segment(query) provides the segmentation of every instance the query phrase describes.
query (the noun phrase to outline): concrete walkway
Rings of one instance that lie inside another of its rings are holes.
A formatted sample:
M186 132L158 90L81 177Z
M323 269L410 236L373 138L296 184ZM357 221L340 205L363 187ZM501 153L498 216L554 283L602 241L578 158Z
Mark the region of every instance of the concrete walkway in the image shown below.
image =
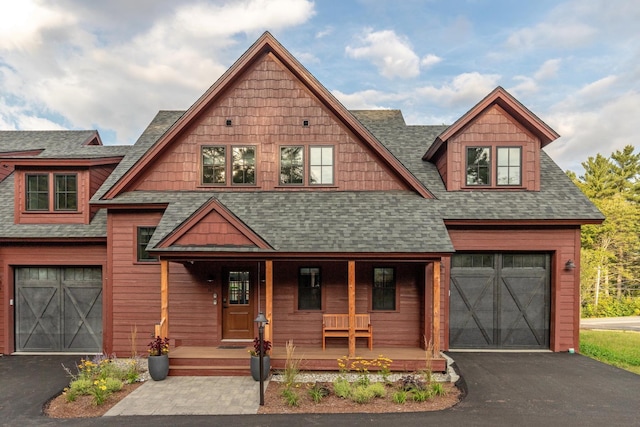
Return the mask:
M259 407L259 382L254 380L250 377L226 377L168 377L162 381L148 381L125 398L108 411L104 416L161 415L241 415L256 414ZM269 382L265 381L265 390Z

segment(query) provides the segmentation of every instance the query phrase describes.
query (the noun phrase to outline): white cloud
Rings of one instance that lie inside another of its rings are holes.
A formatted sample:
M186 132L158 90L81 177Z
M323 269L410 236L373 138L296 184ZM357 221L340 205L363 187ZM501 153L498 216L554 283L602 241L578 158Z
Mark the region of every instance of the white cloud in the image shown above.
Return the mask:
M563 136L560 139L549 146L546 150L562 167L576 171L580 170L580 164L590 156L594 156L599 153L605 156L628 145L637 146L637 117L640 117L640 94L636 91L629 91L619 96L613 96L605 102L592 109L567 108L568 105L575 105L582 97L571 102L563 102L551 115L547 120L550 125Z
M318 39L320 39L330 35L333 34L334 30L335 29L331 26L328 26L323 29L324 30L319 31L315 34L315 38Z
M428 68L429 68L441 62L442 60L443 59L433 54L429 54L422 58L422 59L420 63L423 67Z
M9 39L0 36L0 92L8 103L24 103L23 113L4 109L6 116L0 120L1 126L30 127L40 123L47 126L52 123L38 122L46 114L61 115L71 128L95 128L98 121L101 128L115 132L119 143L132 143L158 109L175 109L186 108L225 71L238 54L229 48L237 43L237 36L243 34L252 40L263 30L278 30L301 24L314 14L314 3L308 0L248 0L220 3L166 3L161 16L154 8L155 21L147 25L136 25L141 31L126 38L96 30L92 23L100 17L79 3L77 8L69 7L75 0L62 0L58 3L25 3L27 12L3 8L2 23L23 19L26 13L31 21ZM104 40L118 40L110 44Z
M387 93L376 90L366 90L348 94L342 92L338 90L333 90L332 93L347 109L355 110L362 109L381 109L398 108L389 106L403 100L407 97L405 94L399 94ZM389 105L380 105L387 103Z
M489 93L497 86L501 76L496 74L483 74L475 72L461 74L453 78L451 82L440 87L431 86L427 86L416 89L416 94L422 97L426 97L442 107L459 107L464 106L471 107Z
M551 59L544 62L540 68L534 73L534 78L539 81L542 80L548 80L556 77L560 67L561 59Z
M355 59L363 59L370 60L378 69L383 76L390 79L396 77L405 78L409 78L418 76L420 72L420 59L412 49L408 40L404 37L397 35L394 31L388 30L373 32L369 28L361 38L359 47L347 46L346 51L347 55Z
M538 85L535 79L530 77L524 76L515 76L513 79L518 82L519 82L516 86L509 88L509 92L515 96L518 96L522 94L534 93L538 91L539 89Z
M557 48L561 47L572 48L585 45L592 40L597 32L595 28L586 24L565 22L560 25L552 22L542 22L532 27L520 29L509 36L506 43L507 47L514 50L528 50L540 48Z

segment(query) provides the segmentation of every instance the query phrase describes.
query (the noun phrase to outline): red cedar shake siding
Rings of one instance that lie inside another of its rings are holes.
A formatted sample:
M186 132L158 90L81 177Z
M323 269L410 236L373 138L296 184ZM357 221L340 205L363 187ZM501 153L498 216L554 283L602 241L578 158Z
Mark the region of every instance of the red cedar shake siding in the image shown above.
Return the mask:
M233 189L270 191L276 189L291 191L295 186L279 186L279 151L281 145L334 145L335 168L334 185L326 186L315 186L315 190L334 190L349 191L372 190L407 190L406 186L369 150L338 122L335 117L272 55L268 54L250 68L244 78L229 88L221 98L206 110L152 166L149 170L138 179L134 188L138 190L191 190L221 187L201 185L201 170L200 147L210 145L225 145L229 151L232 146L256 145L256 186L233 186ZM303 127L303 120L309 120L309 127ZM226 119L232 120L232 126L226 126Z
M469 124L458 134L448 141L447 167L442 170L447 170L446 181L448 191L455 191L465 188L466 173L465 169L466 159L466 148L477 146L506 147L510 146L522 147L522 188L532 192L540 190L539 166L540 162L539 158L540 142L537 138L511 117L499 105L495 105L482 114ZM495 176L491 180L495 185Z

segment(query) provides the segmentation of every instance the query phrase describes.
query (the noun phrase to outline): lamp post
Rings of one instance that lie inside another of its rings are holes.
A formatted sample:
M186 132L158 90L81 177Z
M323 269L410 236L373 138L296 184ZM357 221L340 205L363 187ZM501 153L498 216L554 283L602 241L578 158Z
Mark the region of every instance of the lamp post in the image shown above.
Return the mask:
M259 370L260 404L262 406L264 406L264 368L263 364L264 352L264 329L266 324L268 324L268 320L262 312L259 313L254 322L258 324L259 338Z

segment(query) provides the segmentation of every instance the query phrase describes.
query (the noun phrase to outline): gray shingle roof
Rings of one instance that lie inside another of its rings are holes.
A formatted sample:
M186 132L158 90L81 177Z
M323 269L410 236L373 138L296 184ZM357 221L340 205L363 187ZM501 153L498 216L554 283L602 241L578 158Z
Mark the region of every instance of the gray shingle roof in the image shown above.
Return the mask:
M130 192L121 195L108 203L164 203L168 206L148 247L153 248L213 197L219 200L230 212L262 238L277 252L364 252L409 253L452 252L453 248L443 220L598 220L604 217L543 151L541 157L542 190L538 192L509 191L503 192L482 191L448 192L434 164L422 160L423 155L434 140L448 126L407 126L399 110L352 111L357 119L434 194L435 199L425 199L411 192ZM91 202L100 204L100 197L118 181L158 140L182 115L184 111L160 111L94 197ZM77 235L78 226L17 226L5 224L0 230L0 236L34 235L51 236ZM104 236L106 231L102 211L79 235ZM190 250L226 251L231 250L260 251L260 249L219 247L195 248L175 247L175 251ZM0 196L13 200L13 179L0 183ZM0 218L13 218L13 205L6 204L0 208Z
M0 200L4 201L0 205L0 238L21 239L40 238L44 239L95 238L102 238L106 237L106 210L99 210L88 225L80 224L14 224L14 175L12 174L0 183Z
M19 151L44 150L36 157L41 158L100 158L116 156L124 156L132 146L107 146L83 145L98 135L97 131L89 130L83 131L0 131L0 158L3 154Z

